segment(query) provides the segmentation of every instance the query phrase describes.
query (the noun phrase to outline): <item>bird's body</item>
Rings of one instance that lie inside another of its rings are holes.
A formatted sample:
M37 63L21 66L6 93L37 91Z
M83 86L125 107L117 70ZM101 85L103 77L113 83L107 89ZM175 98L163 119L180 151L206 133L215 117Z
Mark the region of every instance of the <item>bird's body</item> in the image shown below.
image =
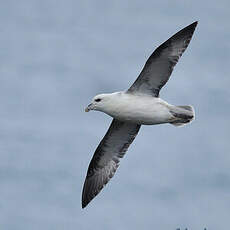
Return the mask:
M172 113L177 107L169 104L165 101L158 97L153 97L148 95L136 94L137 95L124 92L114 92L116 93L97 95L104 101L103 106L98 106L95 110L103 112L120 121L133 123L141 125L153 125L157 124L170 123L174 121L178 120Z
M156 49L149 58L137 79L127 91L108 94L101 94L94 97L91 103L87 107L85 111L95 110L103 112L114 118L106 134L98 146L89 165L86 178L83 189L82 198L82 206L83 208L95 197L114 175L119 165L120 158L122 158L140 130L141 125L152 125L169 123L175 126L181 126L191 122L194 118L194 111L192 106L178 106L170 105L159 97L159 92L169 79L174 67L187 47L191 39L198 22L195 22L181 30L170 38Z

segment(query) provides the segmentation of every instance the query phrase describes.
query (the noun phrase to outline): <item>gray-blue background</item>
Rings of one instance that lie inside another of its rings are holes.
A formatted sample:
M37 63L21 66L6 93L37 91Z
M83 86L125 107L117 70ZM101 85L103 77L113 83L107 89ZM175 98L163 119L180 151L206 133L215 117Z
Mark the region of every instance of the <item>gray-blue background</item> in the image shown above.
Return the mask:
M229 91L230 37L230 1L179 1L97 1L11 0L5 1L1 0L0 15L0 229L5 230L46 230L107 229L111 230L146 229L173 230L177 228L193 230L203 230L205 226L210 230L228 230L230 225L230 152L229 137L230 95ZM123 160L115 176L105 188L86 209L82 210L80 204L81 192L88 164L97 145L108 128L111 118L99 112L84 113L84 108L97 93L126 90L136 78L148 57L155 48L172 35L195 20L200 20L192 42L176 67L168 84L161 92L161 97L170 103L179 105L192 104L196 110L196 121L182 128L178 128L168 125L142 127L141 131Z

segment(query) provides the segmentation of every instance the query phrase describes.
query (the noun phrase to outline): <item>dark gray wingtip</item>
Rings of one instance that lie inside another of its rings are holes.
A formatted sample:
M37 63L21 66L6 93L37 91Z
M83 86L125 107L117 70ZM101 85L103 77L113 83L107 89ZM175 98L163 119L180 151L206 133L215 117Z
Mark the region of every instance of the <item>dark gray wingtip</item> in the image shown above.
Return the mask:
M198 21L193 22L191 25L193 25L194 23L195 27L198 23Z
M195 28L193 29L194 31L198 23L198 21L196 21L194 22L187 27Z
M197 27L198 21L196 21L192 23L186 27L181 30L188 28L193 28L193 26L195 30L196 25Z
M181 31L177 32L180 33L182 30L183 32L186 31L191 31L192 35L193 35L194 32L198 23L198 21L196 21L194 22L181 30Z
M100 192L102 188L96 191L93 192L95 193L93 193L89 191L86 191L89 189L85 187L87 187L90 185L84 185L82 196L82 209L84 209Z
M87 202L84 198L82 194L82 202L81 206L82 204L82 209L83 209L87 206L89 202Z
M89 204L91 200L83 200L82 198L82 209L83 209Z
M85 207L86 207L88 203L86 202L85 201L82 195L82 200L81 205L83 210Z
M84 203L82 200L82 209L84 209L88 204L89 203Z
M190 34L190 38L188 39L188 43L189 43L195 30L198 23L198 21L196 21L186 27L182 29L171 37L171 38L168 39L168 41L176 38L180 36L185 36L186 34Z
M86 187L86 180L83 187L82 198L82 209L84 209L90 202L95 196L90 196L92 197L87 196L86 189L87 185Z

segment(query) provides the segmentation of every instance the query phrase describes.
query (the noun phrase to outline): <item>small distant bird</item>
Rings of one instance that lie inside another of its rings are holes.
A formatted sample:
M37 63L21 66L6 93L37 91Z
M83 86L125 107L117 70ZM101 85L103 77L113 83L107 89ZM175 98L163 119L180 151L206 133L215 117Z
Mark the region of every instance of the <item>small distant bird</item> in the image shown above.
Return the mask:
M109 94L101 94L94 97L92 101L87 107L85 111L95 110L103 112L114 118L106 134L97 148L89 165L88 170L83 189L82 198L82 208L84 208L102 189L113 176L119 165L119 161L124 155L128 148L135 138L142 124L143 125L151 125L169 123L175 126L181 126L187 124L193 120L195 115L192 106L176 106L169 104L158 96L161 89L167 82L172 72L174 67L189 44L198 22L195 22L181 30L170 38L156 49L149 58L139 76L130 88L125 92L117 92Z

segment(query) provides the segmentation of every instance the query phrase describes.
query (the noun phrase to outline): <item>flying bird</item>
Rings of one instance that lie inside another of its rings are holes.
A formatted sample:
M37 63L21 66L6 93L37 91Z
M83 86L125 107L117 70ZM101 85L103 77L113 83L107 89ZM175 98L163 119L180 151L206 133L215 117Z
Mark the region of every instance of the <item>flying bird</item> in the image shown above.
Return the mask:
M147 61L143 69L137 79L127 91L117 92L109 94L102 94L95 96L90 104L86 107L85 111L95 110L103 112L111 116L113 120L106 134L100 143L95 152L89 165L82 193L82 208L86 207L91 200L97 195L113 176L119 165L120 158L122 158L140 130L141 125L154 125L158 124L169 123L175 126L181 126L189 123L193 120L195 116L193 107L188 105L184 106L175 106L168 103L159 97L159 92L169 79L174 67L189 44L198 22L196 21L175 34L162 44L154 51Z

